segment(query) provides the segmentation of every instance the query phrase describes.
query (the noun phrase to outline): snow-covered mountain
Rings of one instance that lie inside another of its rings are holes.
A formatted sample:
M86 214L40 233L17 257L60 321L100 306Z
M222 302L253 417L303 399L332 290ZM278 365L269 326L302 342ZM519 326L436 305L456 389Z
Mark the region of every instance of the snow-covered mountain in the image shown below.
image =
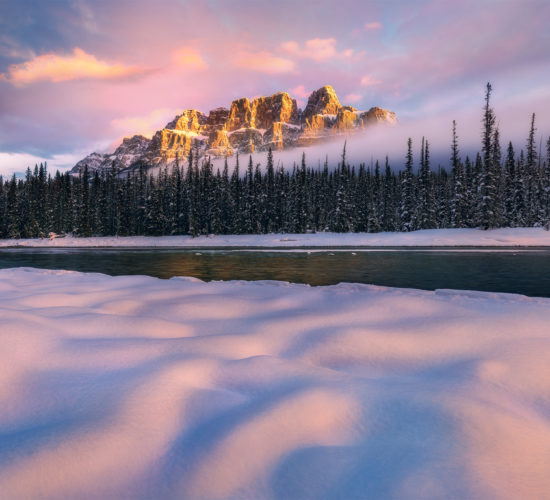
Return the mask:
M92 172L106 168L111 168L113 165L117 171L123 170L134 164L144 156L151 144L151 140L141 135L135 135L130 138L124 138L122 142L112 154L103 154L95 152L89 155L75 165L71 172L80 172L87 164L89 172Z
M280 92L270 96L252 99L243 98L232 101L230 108L216 108L207 115L192 108L177 116L161 130L157 131L151 140L139 135L124 139L121 145L111 154L92 153L72 167L72 173L79 173L86 165L90 171L114 168L118 172L135 169L138 165L150 167L170 165L185 161L191 149L195 149L201 156L208 155L215 157L231 156L237 153L251 153L255 151L278 150L315 144L345 134L349 134L376 124L395 124L397 120L394 113L378 107L363 111L341 104L334 90L329 84L311 93L304 111L298 109L296 101L287 92Z

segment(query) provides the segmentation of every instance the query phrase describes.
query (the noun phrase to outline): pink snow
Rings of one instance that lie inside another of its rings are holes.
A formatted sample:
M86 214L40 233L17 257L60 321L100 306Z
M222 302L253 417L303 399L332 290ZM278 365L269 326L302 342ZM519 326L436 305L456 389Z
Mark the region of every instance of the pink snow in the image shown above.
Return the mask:
M336 233L292 234L236 235L213 235L196 237L186 236L171 236L149 237L142 236L126 237L95 237L83 238L70 236L51 239L8 239L0 240L0 248L18 246L33 247L172 247L193 248L216 247L333 247L337 246L358 247L421 246L445 247L460 246L491 246L495 247L518 246L550 246L550 232L540 228L504 228L485 231L478 229L462 229L445 229L423 230L411 232L361 233Z
M140 276L122 277L20 268L0 271L0 490L2 498L354 499L359 498L546 498L550 485L550 300L505 294L440 290L433 292L353 284L319 287L273 282L203 282L189 277L166 280Z

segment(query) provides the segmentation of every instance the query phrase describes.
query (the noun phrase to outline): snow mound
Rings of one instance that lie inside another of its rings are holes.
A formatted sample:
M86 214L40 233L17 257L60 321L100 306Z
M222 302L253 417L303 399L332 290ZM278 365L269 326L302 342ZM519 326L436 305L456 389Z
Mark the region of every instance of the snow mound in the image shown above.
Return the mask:
M98 274L24 269L0 270L0 489L2 498L181 498L190 499L545 498L550 490L550 300L507 294L411 290L350 284L316 288L273 282L204 282L194 279L161 280L143 276L110 277Z

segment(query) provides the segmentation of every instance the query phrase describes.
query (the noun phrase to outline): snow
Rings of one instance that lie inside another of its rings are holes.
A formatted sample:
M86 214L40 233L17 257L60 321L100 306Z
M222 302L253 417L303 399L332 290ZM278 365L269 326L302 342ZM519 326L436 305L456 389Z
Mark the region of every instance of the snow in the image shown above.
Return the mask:
M483 247L550 246L550 232L540 228L505 228L485 231L476 229L440 229L409 232L365 233L334 233L294 234L238 235L212 235L193 238L189 236L133 237L102 237L80 238L71 236L53 239L22 239L18 240L8 239L0 240L0 248L16 246L27 247L171 247L193 248L214 247L263 247L270 248L285 247L289 248L304 247L410 247L418 246L427 247L453 247L470 246Z
M252 131L250 132L258 132L262 135L265 133L266 129L258 129L254 127L243 127L225 133L229 136L230 136L236 133L240 133Z
M141 276L109 277L104 275L18 268L0 271L0 490L3 498L127 498L244 499L473 498L547 498L550 487L550 300L503 294L441 290L432 292L349 284L317 288L278 282L204 282L190 278L159 279Z
M201 140L207 140L208 138L207 136L201 135L196 132L187 130L169 129L164 129L169 132L174 133L179 135L183 135Z

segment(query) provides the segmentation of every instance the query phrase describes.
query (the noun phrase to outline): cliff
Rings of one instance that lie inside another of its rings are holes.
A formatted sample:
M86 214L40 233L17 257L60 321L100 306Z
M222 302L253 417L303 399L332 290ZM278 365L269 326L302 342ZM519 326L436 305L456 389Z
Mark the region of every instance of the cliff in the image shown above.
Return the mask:
M350 134L377 124L393 124L397 121L394 113L375 106L366 111L360 111L350 106L343 106L332 87L327 85L311 93L304 111L298 109L296 101L287 92L280 92L269 96L252 99L242 98L233 101L229 108L217 108L206 114L193 109L187 110L176 117L150 139L138 135L124 139L121 145L111 154L93 153L77 163L71 171L76 174L87 165L90 171L113 168L118 172L144 165L148 167L169 165L185 161L191 149L195 150L199 155L226 156L270 149L278 150L309 145L325 141L343 134Z

